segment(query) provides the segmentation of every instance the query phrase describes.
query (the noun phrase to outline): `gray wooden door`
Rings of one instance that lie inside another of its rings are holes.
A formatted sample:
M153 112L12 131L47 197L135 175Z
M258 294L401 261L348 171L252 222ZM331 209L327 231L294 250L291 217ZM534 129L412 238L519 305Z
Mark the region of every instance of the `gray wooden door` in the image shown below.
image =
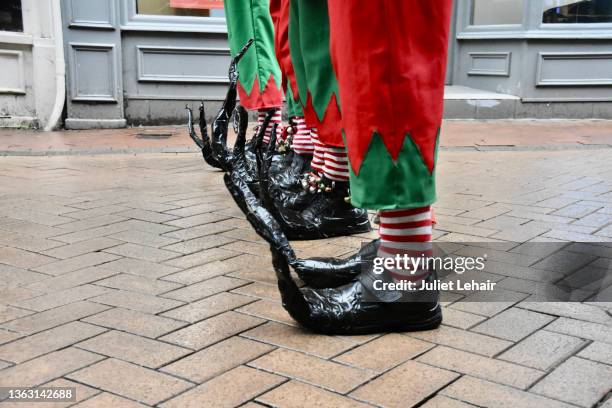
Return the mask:
M195 104L204 99L211 113L222 98L226 88L229 52L225 22L222 8L206 8L209 4L222 6L221 0L62 0L64 9L66 49L68 65L68 111L67 128L98 127L121 127L127 125L181 124L185 119L185 103Z

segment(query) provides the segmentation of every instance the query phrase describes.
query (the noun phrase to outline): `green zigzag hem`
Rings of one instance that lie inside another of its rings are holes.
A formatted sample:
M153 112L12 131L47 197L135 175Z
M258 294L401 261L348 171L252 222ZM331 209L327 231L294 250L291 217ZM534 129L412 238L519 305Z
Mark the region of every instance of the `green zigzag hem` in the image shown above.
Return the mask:
M287 85L285 96L286 101L287 105L287 113L290 118L296 116L303 117L304 115L303 108L299 100L295 100L290 84Z
M269 11L269 0L234 0L224 2L228 32L228 38L232 56L239 52L249 39L254 39L253 45L238 64L238 70L241 84L246 93L250 95L253 91L254 81L258 78L260 94L264 92L271 75L273 75L278 89L281 89L281 73L276 58L274 44L274 27Z
M433 204L436 200L435 166L431 173L423 160L420 150L408 133L406 136L397 161L394 162L392 158L378 133L374 133L370 145L359 170L359 176L354 173L353 168L349 164L351 197L352 204L356 207L377 210L386 210L416 208L424 207ZM436 163L439 139L439 130L438 133L435 154Z

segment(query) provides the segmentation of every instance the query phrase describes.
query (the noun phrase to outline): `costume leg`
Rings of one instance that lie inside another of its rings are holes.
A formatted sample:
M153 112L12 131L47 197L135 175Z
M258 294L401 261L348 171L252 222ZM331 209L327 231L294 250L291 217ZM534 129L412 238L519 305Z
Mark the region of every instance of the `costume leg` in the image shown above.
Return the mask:
M324 159L325 145L321 142L319 138L318 130L316 127L310 129L310 137L314 150L313 155L313 159L311 165L312 170L317 174L315 175L321 175L323 170L324 164Z
M295 125L295 134L293 138L293 144L292 144L294 151L298 154L306 156L312 156L315 150L315 147L312 142L310 134L311 134L311 130L307 127L304 116L294 116L293 118Z
M431 234L419 234L411 236L410 232L431 228L433 215L428 209L435 199L435 159L442 113L445 68L451 7L451 0L436 2L382 0L378 2L359 3L336 0L329 0L329 11L331 26L331 53L342 99L342 117L347 143L350 169L351 198L354 205L383 211L381 216L387 226L380 229L399 233L381 236L385 249L374 251L385 258L408 251L411 244L400 240L406 236L412 241L428 242ZM373 251L367 251L348 260L320 259L297 261L297 270L304 281L318 286L324 284L340 284L356 277L360 271L358 260L371 259ZM327 265L334 265L331 275L335 280L319 278L311 272ZM411 210L420 213L418 222L409 218L403 218L404 224L393 222L399 214L408 214ZM370 77L364 80L362 72L368 72ZM384 211L400 209L399 213Z
M435 200L435 166L438 137L442 118L444 86L451 7L451 0L430 1L410 0L401 1L387 0L372 2L348 2L340 0L329 0L329 12L331 24L330 46L342 100L342 120L346 138L351 171L351 194L353 203L357 206L374 209L392 209L415 208L431 205ZM363 79L363 72L368 72L368 78ZM392 180L394 188L388 188Z
M272 19L274 26L274 39L276 55L282 74L283 87L285 94L288 115L292 125L288 130L293 131L293 149L295 153L307 156L312 156L314 148L310 140L309 129L307 128L303 110L299 100L299 92L296 77L295 70L291 56L289 44L289 34L290 0L270 0L270 10Z
M258 179L271 180L267 189L262 189L263 200L291 238L296 239L313 239L366 232L371 230L366 211L354 207L344 200L348 195L348 176L343 180L323 177L327 151L330 171L334 171L333 156L341 154L331 150L343 146L341 134L337 100L337 86L329 55L329 40L324 40L330 31L325 0L304 1L293 1L289 3L288 43L291 64L288 70L283 62L280 67L287 73L287 93L297 97L304 111L307 127L311 127L311 141L314 148L312 162L304 162L297 154L293 159L297 166L292 165L290 171L281 174L273 172L274 160L269 173ZM312 167L312 173L306 172L304 179L292 177L294 168L302 168L303 162ZM277 51L280 61L288 60L282 54L282 41L277 41ZM336 163L336 173L343 165Z
M410 244L400 240L406 236L412 241L428 242L430 234L411 236L410 232L431 228L432 218L428 209L435 199L435 160L442 113L445 68L451 7L451 1L427 2L408 0L400 2L389 0L363 3L329 0L330 32L330 47L342 99L342 117L347 143L350 169L351 198L354 205L380 210L386 228L380 229L398 233L381 235L384 248L379 254L390 256L407 251ZM338 260L320 259L298 262L298 269L303 279L319 284L309 271L330 263L338 266ZM409 218L403 218L404 224L395 222L398 214L407 214L414 209L420 214L418 222ZM358 268L342 268L346 280L359 274ZM383 210L408 209L397 213ZM364 81L363 72L371 76ZM357 265L352 258L348 265ZM340 277L335 283L343 282Z
M294 59L299 61L296 71L296 83L308 125L312 128L311 137L315 149L312 168L320 177L324 172L326 151L344 147L339 109L338 85L331 61L329 42L329 20L327 10L327 4L325 0L314 0L308 1L290 0L291 6L290 15L289 36L290 50Z
M280 126L281 120L282 93L281 88L282 75L275 55L274 40L274 29L269 7L269 0L226 0L224 4L228 30L228 37L232 56L236 55L248 40L253 39L254 43L250 51L245 54L238 64L238 72L239 76L238 89L241 103L246 109L258 111L258 127L262 126L266 115L270 109L274 112L265 131L264 138L264 144L269 141L271 129L276 125Z
M378 257L384 259L390 258L394 259L398 256L406 256L418 259L421 255L432 256L432 246L431 242L432 232L432 224L431 207L427 207L405 210L382 211L380 215L380 244L377 253ZM390 278L397 282L402 281L413 281L421 279L427 274L428 270L414 270L406 268L390 269Z
M339 108L338 85L332 64L329 45L329 22L326 0L312 0L306 1L290 0L289 47L294 67L299 99L303 107L308 127L317 128L320 141L324 144L339 147L343 146Z

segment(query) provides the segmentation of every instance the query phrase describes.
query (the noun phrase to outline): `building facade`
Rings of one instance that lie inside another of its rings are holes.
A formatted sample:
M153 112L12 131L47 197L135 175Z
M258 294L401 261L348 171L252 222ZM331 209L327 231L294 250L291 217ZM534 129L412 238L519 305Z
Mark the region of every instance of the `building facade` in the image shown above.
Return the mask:
M1 0L0 8L0 127L54 128L61 118L65 99L63 44L61 34L61 17L58 0Z
M499 99L498 115L509 117L605 118L612 119L612 0L456 0L456 10L453 23L453 35L447 81L452 84L514 96L516 99ZM455 116L473 116L471 109L460 111L463 106L458 102ZM453 104L447 103L448 109Z
M212 114L225 94L229 56L222 0L2 0L0 7L0 62L9 74L0 78L0 125L48 123L54 104L48 100L63 97L52 76L59 72L51 55L59 50L56 39L63 36L63 57L66 71L65 124L67 128L123 127L127 125L183 123L185 103L196 104L203 99ZM454 0L447 81L448 88L445 114L447 118L612 118L612 0ZM61 3L62 32L53 29L53 6Z
M62 0L64 24L64 35L67 66L67 110L66 127L74 129L97 127L110 128L144 124L150 125L185 122L185 103L195 104L204 98L211 114L226 92L229 52L222 0Z

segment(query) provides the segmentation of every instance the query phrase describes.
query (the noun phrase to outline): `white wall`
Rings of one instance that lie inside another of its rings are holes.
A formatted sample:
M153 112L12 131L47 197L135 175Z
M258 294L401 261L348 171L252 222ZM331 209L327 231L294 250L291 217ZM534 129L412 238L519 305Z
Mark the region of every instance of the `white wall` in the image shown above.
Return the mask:
M54 31L51 5L53 0L22 0L22 8L24 23L24 33L16 33L0 31L0 61L4 58L8 63L3 64L3 72L0 76L0 127L44 127L49 119L54 105L56 92L55 45ZM19 82L23 85L15 88L15 84Z

